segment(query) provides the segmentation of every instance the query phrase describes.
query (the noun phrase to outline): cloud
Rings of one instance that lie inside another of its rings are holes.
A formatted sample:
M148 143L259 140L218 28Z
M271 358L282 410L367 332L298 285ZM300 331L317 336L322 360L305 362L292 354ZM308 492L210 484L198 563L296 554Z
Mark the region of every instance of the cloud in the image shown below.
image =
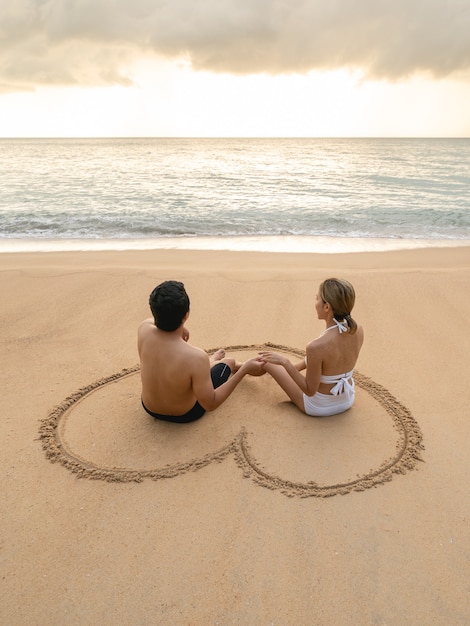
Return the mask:
M16 0L0 5L0 89L6 90L46 85L79 85L124 84L130 81L129 69L134 61L144 55L157 55L172 58L184 57L189 59L195 69L241 74L268 73L272 74L301 73L316 69L358 68L369 78L397 80L419 72L428 72L438 78L470 70L470 5L468 0L320 0L119 0Z

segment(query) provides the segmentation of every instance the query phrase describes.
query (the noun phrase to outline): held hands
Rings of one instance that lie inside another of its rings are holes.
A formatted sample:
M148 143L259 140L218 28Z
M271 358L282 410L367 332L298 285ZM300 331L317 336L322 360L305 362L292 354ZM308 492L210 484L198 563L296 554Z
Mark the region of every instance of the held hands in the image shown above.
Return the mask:
M290 361L284 356L280 354L273 352L260 352L259 360L263 363L268 363L278 365L285 367Z
M252 376L262 376L267 372L264 368L264 363L259 357L255 357L246 361L242 364L240 368L244 374L248 374Z

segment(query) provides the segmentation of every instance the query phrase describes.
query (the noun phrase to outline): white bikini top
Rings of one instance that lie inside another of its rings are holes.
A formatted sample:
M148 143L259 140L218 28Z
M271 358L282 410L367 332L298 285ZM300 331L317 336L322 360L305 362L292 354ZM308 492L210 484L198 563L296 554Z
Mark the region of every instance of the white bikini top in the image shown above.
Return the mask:
M321 336L331 329L337 328L339 332L340 335L344 332L348 332L348 325L344 322L340 322L334 318L333 319L334 325L332 326L327 327L320 335Z
M334 384L329 393L336 396L345 392L348 396L355 391L354 390L355 386L353 376L354 368L351 371L340 374L327 376L323 375L320 376L320 382L326 384ZM337 321L336 319L333 319L334 325L326 328L320 336L321 336L331 329L337 328L340 334L348 331L348 327L346 323ZM305 363L307 366L307 357L305 357Z
M320 377L320 382L327 384L334 384L329 393L336 396L345 393L349 396L353 392L355 387L354 383L353 374L354 370L350 370L352 371L346 373L335 375L328 376L322 375Z

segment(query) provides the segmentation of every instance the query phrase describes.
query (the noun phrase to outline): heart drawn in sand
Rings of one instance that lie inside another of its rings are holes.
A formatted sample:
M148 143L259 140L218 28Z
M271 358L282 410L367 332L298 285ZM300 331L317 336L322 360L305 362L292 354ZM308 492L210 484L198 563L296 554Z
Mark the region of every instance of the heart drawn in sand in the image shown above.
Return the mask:
M155 421L143 411L140 405L140 386L139 367L135 366L94 382L69 396L41 421L40 438L47 457L53 462L59 462L79 477L114 482L140 482L146 479L157 480L176 477L233 456L244 477L264 487L280 491L288 496L309 497L324 497L364 490L384 483L394 476L415 468L423 448L420 428L408 409L383 387L356 371L354 376L357 389L355 405L350 410L337 416L318 418L307 417L290 403L271 377L246 377L234 394L216 411L189 425ZM284 352L294 359L303 358L304 352L291 348L267 343L262 345L232 346L225 348L227 355L243 360L266 348Z

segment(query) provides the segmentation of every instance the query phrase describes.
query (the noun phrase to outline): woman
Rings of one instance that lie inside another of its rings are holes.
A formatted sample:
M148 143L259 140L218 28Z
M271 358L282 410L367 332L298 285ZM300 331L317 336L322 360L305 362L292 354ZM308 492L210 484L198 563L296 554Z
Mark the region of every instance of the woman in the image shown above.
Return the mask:
M271 352L261 352L259 357L265 369L277 382L299 409L311 416L328 416L344 412L353 405L355 394L353 372L363 341L363 329L351 318L351 311L355 302L354 288L348 281L334 278L329 278L322 283L316 296L316 308L318 319L325 321L326 328L319 337L313 340L307 345L305 359L295 364L283 355ZM306 376L300 372L306 369Z

